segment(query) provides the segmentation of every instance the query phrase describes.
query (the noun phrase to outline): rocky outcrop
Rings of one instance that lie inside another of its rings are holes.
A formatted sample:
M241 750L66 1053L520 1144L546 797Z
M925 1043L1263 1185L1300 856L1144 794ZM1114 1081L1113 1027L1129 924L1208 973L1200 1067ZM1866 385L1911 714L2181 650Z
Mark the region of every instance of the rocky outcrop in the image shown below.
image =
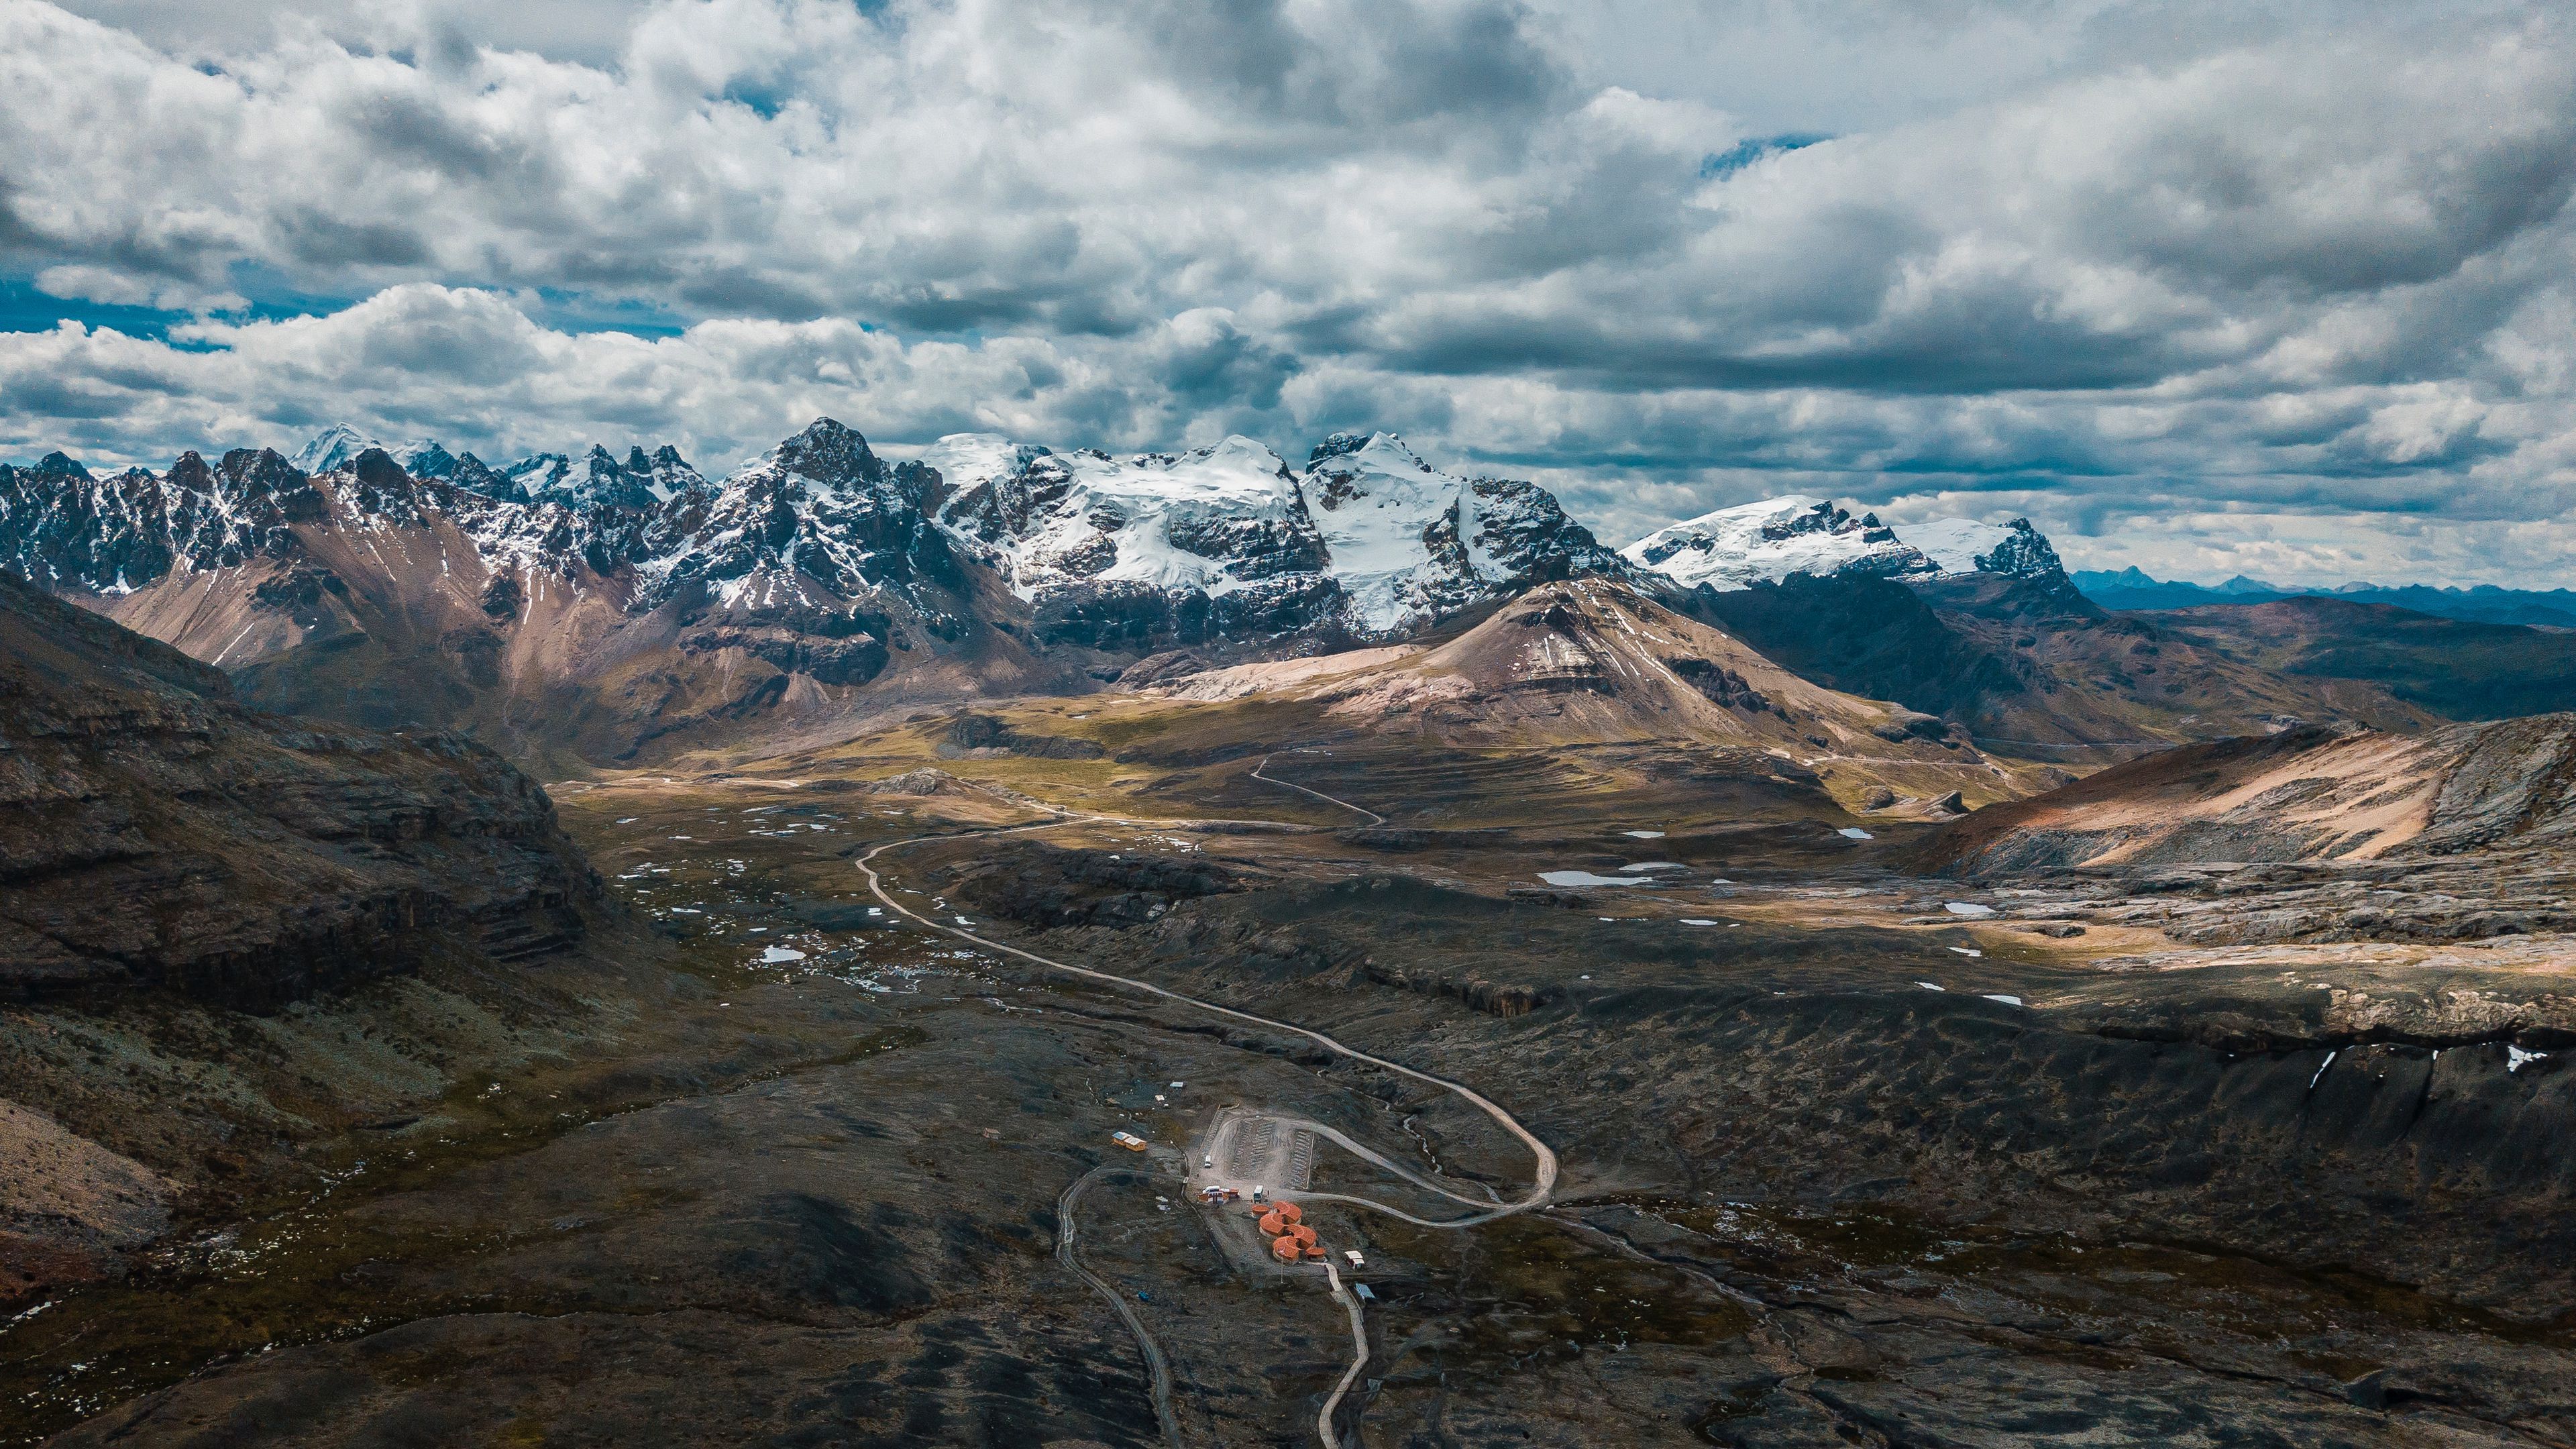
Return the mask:
M960 715L952 724L939 750L948 757L997 753L1049 759L1098 759L1108 753L1098 742L1077 737L1021 732L994 715L971 713Z
M1566 993L1558 986L1494 982L1474 973L1459 975L1382 964L1372 959L1362 965L1361 974L1368 982L1457 1001L1477 1011L1503 1018L1520 1017L1562 1001Z
M484 747L447 733L374 734L261 717L237 705L222 673L0 574L0 996L171 989L207 1002L262 1011L340 982L407 970L434 949L478 950L507 959L566 945L583 931L580 906L599 895L599 882L557 827L551 803L537 784Z
M979 911L1041 928L1081 926L1125 927L1161 919L1178 901L1242 890L1245 873L1214 861L1063 848L1031 841L966 869L950 888L950 896Z

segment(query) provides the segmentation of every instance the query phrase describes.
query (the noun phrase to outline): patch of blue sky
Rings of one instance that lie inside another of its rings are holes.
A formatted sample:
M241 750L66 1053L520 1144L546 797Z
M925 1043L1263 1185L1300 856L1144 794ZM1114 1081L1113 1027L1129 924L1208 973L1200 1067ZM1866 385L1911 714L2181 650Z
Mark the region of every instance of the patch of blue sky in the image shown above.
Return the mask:
M190 313L146 306L54 297L39 290L31 277L24 275L0 275L0 332L49 332L67 320L89 328L112 330L130 336L168 343L170 326L193 320Z
M1801 149L1833 139L1832 135L1820 133L1793 132L1764 137L1745 138L1725 151L1704 155L1699 167L1699 177L1704 180L1723 178L1770 157Z
M782 88L737 79L725 87L720 98L727 102L744 106L764 119L775 119L786 102L787 94Z
M522 312L539 325L564 333L618 332L641 337L656 338L679 336L692 320L655 302L633 298L608 297L579 290L539 288L518 298Z
M286 272L263 262L247 259L234 261L226 268L229 288L249 302L247 308L223 314L232 319L273 321L299 317L328 315L355 304L357 297L311 291L296 285Z

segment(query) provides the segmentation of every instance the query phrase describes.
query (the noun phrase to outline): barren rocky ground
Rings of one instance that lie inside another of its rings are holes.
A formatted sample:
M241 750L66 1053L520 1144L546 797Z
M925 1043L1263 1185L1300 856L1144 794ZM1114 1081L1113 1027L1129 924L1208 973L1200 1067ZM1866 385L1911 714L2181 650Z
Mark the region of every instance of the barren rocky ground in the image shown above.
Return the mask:
M880 857L900 901L981 936L1302 1024L1487 1092L1557 1149L1565 1175L1546 1210L1449 1233L1319 1204L1311 1218L1332 1250L1364 1253L1370 1362L1337 1424L1362 1444L2556 1444L2576 1440L2567 1141L2576 1088L2551 1035L2570 1026L2563 960L2548 942L2197 945L2143 912L2163 898L1901 875L1907 826L1855 843L1826 830L1607 816L1568 824L1562 800L1472 818L1455 799L1347 829L1327 804L1236 778L1224 813L1306 823L1297 832L1075 821L1016 836L954 835ZM1169 1360L1184 1443L1313 1443L1315 1412L1352 1355L1342 1308L1315 1281L1244 1272L1180 1186L1192 1137L1230 1103L1315 1119L1472 1192L1525 1190L1529 1155L1457 1099L1279 1034L1054 975L1028 962L871 911L853 859L879 841L1040 821L1012 798L917 776L904 795L759 776L566 788L560 812L623 908L586 948L501 977L451 969L371 984L254 1026L278 1047L268 1101L329 1056L371 1064L372 1096L272 1124L234 1194L178 1197L176 1232L111 1282L24 1298L0 1338L0 1420L12 1442L1138 1444L1163 1442L1143 1360L1119 1315L1054 1256L1059 1194L1097 1166L1120 1168L1080 1198L1082 1263L1123 1297ZM192 1017L16 1010L0 1032L17 1061L186 1055ZM1314 1186L1420 1205L1382 1172L1325 1148ZM1271 768L1344 799L1369 771L1316 759ZM1557 871L1656 886L1550 885Z

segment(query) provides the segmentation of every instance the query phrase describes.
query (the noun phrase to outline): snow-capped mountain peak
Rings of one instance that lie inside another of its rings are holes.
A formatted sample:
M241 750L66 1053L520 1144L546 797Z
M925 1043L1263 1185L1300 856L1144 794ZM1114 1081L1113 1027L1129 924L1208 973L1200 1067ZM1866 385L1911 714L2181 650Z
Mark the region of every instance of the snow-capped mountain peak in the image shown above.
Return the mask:
M2062 568L2051 542L2026 518L2016 518L2001 526L1968 519L1951 518L1904 526L1902 537L1932 560L1946 576L1982 573L2037 575Z
M1061 452L984 435L953 435L924 454L953 485L940 510L941 521L972 539L1024 599L1076 581L1143 584L1161 589L1197 589L1221 596L1252 580L1324 563L1286 463L1265 445L1238 435L1183 454L1140 454L1118 459L1091 449Z
M1394 434L1379 432L1351 447L1349 434L1336 435L1314 451L1303 492L1338 579L1350 597L1356 621L1365 633L1390 633L1459 605L1482 583L1466 550L1460 518L1466 480L1435 471Z
M1093 449L1057 450L986 434L952 434L922 453L948 484L937 511L941 523L1047 616L1074 617L1084 638L1129 637L1136 631L1286 630L1330 620L1359 635L1391 635L1519 582L1626 568L1533 484L1441 473L1391 433L1336 433L1311 449L1302 479L1271 447L1239 435L1185 453L1114 456Z
M2000 526L1957 517L1891 528L1872 513L1855 514L1831 500L1793 494L1720 509L1652 532L1620 551L1631 563L1664 575L1685 586L1704 584L1721 591L1746 588L1759 581L1780 582L1794 574L1927 578L1984 573L2037 575L2059 567L2053 547L2025 518Z
M782 472L836 489L883 481L887 465L871 450L862 434L828 417L820 418L774 447L763 460Z
M312 437L288 461L299 470L309 474L328 471L353 460L358 453L369 447L382 447L381 443L344 424L335 424Z
M1352 431L1339 431L1331 434L1316 444L1310 451L1307 463L1310 468L1326 459L1358 451L1380 436L1392 436Z
M890 589L908 595L919 581L950 587L963 582L945 536L921 511L932 473L916 462L890 467L868 445L862 434L824 417L726 478L702 504L693 501L669 519L676 537L670 550L642 564L640 603L666 600L690 580L703 581L727 607L810 607L827 601L811 596L808 580L841 600Z
M335 471L353 464L359 455L372 448L383 452L414 478L445 480L456 472L460 460L432 438L399 445L388 445L346 424L335 424L310 439L288 460L296 469L309 475Z
M1885 575L1932 573L1938 567L1869 513L1858 517L1828 500L1792 495L1720 509L1651 533L1620 552L1633 563L1666 575L1687 586L1705 583L1721 591L1747 587L1757 581L1779 582L1792 574L1863 573Z

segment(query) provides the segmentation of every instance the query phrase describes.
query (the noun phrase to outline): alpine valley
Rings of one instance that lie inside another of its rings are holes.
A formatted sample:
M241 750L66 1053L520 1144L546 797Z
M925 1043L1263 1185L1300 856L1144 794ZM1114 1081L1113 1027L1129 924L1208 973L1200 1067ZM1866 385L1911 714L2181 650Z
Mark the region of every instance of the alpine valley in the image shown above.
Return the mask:
M165 470L96 471L57 452L0 479L0 1444L693 1444L2062 1446L2072 1444L2523 1446L2576 1444L2576 718L2568 635L2546 621L2444 616L2362 596L2088 596L2027 519L1894 522L1830 499L1786 496L1713 511L1612 549L1536 484L1441 467L1387 432L1134 455L962 434L890 457L827 417L718 477L666 444L571 447L506 463L334 427L296 451L184 452Z

